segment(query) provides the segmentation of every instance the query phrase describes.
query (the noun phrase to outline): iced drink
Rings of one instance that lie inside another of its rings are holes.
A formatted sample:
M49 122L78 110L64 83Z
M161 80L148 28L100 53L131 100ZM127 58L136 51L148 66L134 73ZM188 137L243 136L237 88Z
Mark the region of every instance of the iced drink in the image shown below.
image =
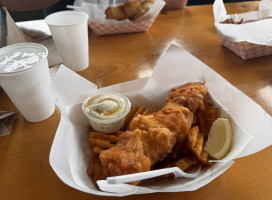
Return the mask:
M50 85L51 81L49 72L49 68L47 59L48 53L47 49L42 45L34 43L20 43L12 45L0 49L0 84L3 88L11 100L26 120L34 122L43 120L51 116L55 109L54 101L50 93Z

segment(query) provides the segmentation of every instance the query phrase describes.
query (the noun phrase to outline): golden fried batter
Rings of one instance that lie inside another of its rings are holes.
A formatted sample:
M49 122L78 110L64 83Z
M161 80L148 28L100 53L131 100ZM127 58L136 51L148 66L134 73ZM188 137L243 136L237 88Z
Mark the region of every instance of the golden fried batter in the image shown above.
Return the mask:
M130 130L120 136L117 146L111 148L100 153L100 159L106 176L114 176L146 171L157 162L163 160L172 150L175 145L179 145L178 148L182 149L191 128L193 122L194 114L197 109L204 109L203 99L206 94L207 90L203 84L197 83L189 83L177 89L173 89L167 98L165 106L158 112L145 116L138 114L132 121L129 127ZM137 184L138 182L133 183Z
M208 101L204 101L205 110L198 110L196 114L196 121L199 126L200 131L204 133L205 135L205 139L207 139L208 134L211 127L214 121L220 117L221 117L221 112L219 108L215 107L212 103Z

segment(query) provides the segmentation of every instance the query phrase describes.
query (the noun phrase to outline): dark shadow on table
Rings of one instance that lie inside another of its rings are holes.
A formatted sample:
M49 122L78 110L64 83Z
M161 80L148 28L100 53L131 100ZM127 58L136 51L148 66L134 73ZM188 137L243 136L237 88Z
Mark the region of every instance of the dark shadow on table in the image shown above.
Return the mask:
M44 17L51 13L66 9L66 5L72 5L74 0L60 0L59 2L49 7L42 10L31 11L25 12L18 12L9 10L10 14L14 20L16 22L23 21L36 20L40 19L44 19ZM198 5L213 4L214 2L214 0L188 0L188 6ZM223 0L225 4L226 3L238 2L251 1L257 1L255 0Z

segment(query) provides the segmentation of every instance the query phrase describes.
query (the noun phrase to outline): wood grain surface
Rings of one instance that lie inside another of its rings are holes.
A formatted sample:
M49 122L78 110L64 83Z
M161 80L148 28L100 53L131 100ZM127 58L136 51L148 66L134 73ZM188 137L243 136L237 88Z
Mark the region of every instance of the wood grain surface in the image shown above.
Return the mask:
M225 78L232 84L259 104L268 114L272 115L272 57L268 56L244 61L225 48L221 46L214 25L212 5L186 7L182 10L168 11L160 14L148 32L103 36L97 36L90 30L89 34L90 56L90 68L77 73L101 87L136 79L150 76L158 60L169 44L174 41L180 45ZM20 114L14 124L11 135L0 138L0 200L27 199L54 200L85 199L102 200L119 198L95 196L78 191L66 185L56 176L49 163L49 153L60 119L60 112L58 108L50 118L37 123L26 122ZM223 174L204 187L192 192L168 193L160 193L128 196L121 199L147 199L151 200L166 199L176 200L195 199L199 200L208 199L219 199L223 200L236 199L272 199L272 148L271 146L259 152L243 158L237 159L234 165ZM258 1L226 4L227 13L241 13L258 9ZM17 111L3 90L0 96L0 110Z

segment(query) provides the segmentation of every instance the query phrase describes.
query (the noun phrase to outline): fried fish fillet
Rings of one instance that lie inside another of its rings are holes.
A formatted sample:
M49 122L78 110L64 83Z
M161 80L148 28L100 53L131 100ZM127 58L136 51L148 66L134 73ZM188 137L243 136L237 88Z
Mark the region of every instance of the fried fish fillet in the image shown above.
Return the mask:
M136 129L132 131L128 131L120 136L120 142L118 142L117 146L113 147L106 151L102 151L99 157L102 163L103 169L107 177L108 176L114 176L124 174L128 174L146 171L149 171L151 166L155 164L158 160L163 160L172 149L175 142L175 136L166 128L151 128L147 131Z
M137 1L129 1L125 3L124 2L123 8L126 15L128 19L130 19L134 17L136 13L141 13L142 7L141 1L139 0L135 0Z
M106 18L107 19L114 19L120 21L126 19L127 17L126 13L124 11L123 7L119 7L119 6L117 7L109 7L105 10Z
M141 115L137 115L130 124L129 131L121 135L119 140L116 146L101 152L100 157L104 172L106 176L114 176L134 173L139 172L148 171L155 163L164 159L172 150L176 144L182 145L186 140L189 132L193 123L194 115L197 109L203 107L203 99L206 94L207 90L204 85L197 83L191 83L177 89L173 89L170 93L163 108L159 111L146 116ZM138 182L133 183L137 184Z
M192 112L195 113L198 109L203 110L205 107L203 101L205 96L207 92L207 88L202 84L201 83L191 82L193 83L188 83L178 89L174 88L171 90L166 102L172 102L178 105L186 107Z

